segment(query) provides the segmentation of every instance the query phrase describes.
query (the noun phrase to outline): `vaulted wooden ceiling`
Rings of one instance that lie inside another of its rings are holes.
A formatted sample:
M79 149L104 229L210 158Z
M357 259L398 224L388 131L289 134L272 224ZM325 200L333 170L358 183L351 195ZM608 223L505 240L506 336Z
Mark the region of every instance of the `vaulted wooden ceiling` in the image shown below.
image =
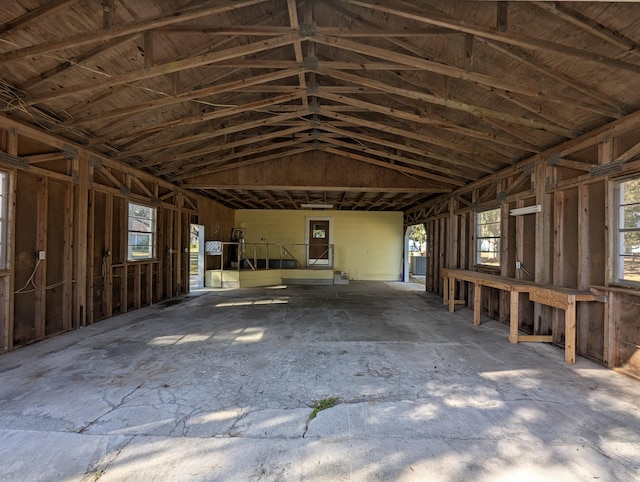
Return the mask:
M640 3L518 2L322 0L6 0L0 13L0 107L5 113L236 208L298 208L305 203L329 203L340 209L404 210L483 177L640 108ZM34 152L32 162L51 162L62 152Z

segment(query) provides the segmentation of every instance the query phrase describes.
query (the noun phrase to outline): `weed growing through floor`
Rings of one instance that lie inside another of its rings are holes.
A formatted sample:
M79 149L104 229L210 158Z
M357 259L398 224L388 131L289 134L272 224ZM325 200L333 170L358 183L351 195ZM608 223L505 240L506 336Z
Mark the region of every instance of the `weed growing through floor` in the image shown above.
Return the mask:
M315 402L313 410L309 417L309 420L313 420L317 415L321 411L332 407L336 404L340 397L329 397Z

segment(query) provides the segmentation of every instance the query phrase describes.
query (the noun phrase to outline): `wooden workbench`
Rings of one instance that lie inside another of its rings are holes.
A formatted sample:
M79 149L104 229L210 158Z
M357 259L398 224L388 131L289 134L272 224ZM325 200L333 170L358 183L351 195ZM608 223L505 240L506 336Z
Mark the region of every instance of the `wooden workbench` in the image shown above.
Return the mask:
M464 300L455 300L455 284L457 280L470 282L474 284L474 325L480 325L481 294L483 286L499 289L510 293L510 330L509 339L510 343L527 342L552 342L554 338L550 335L522 335L518 334L519 320L519 293L528 293L530 301L554 307L565 311L565 361L569 364L575 364L576 338L576 301L601 301L600 297L588 291L581 291L568 288L542 284L460 269L451 269L445 268L441 270L444 280L443 302L449 306L449 312L455 312L455 304L464 304Z

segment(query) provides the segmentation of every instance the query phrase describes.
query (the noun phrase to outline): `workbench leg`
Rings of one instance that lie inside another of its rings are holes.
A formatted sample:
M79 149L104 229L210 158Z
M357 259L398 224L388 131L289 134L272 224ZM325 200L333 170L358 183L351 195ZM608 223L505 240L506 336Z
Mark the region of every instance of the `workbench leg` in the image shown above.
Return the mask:
M518 344L519 313L519 292L515 291L510 291L510 328L509 341L514 344Z
M449 282L449 311L454 313L455 309L455 279L454 277L450 277Z
M443 304L446 305L448 304L449 284L449 277L444 275L443 280L443 285L444 283L443 290Z
M474 318L473 322L474 326L480 326L481 306L481 287L483 286L477 283L474 283Z
M575 364L576 342L576 304L574 296L569 296L568 306L565 312L565 362L568 364Z

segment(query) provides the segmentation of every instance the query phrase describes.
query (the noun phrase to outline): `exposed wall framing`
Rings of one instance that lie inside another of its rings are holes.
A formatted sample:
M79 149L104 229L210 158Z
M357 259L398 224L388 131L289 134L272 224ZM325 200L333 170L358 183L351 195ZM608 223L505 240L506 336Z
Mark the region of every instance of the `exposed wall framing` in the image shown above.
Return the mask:
M612 191L617 180L640 175L640 114L633 114L495 174L407 212L405 224L425 223L427 235L427 291L442 294L443 284L439 271L444 267L484 271L507 277L566 287L595 291L605 297L606 303L580 303L577 316L577 353L611 366L640 375L640 289L614 282L613 271L614 257L615 205ZM475 212L500 206L502 213L501 268L475 265ZM555 344L564 345L564 322L562 310L530 302L525 294L520 294L520 330L535 335L553 335ZM502 291L485 289L481 301L484 314L506 323L509 317L509 303ZM473 285L460 281L455 295L470 307L474 304ZM540 213L516 217L508 215L511 209L538 204L543 207Z
M185 293L189 290L189 272L188 253L190 224L199 222L200 212L207 235L215 239L215 234L229 232L233 224L233 211L205 198L183 191L164 181L30 127L0 116L0 169L8 174L8 220L7 235L8 249L6 270L0 271L0 353L100 320ZM127 260L128 210L129 200L157 208L156 258L143 261ZM39 259L38 252L44 252L44 259Z

